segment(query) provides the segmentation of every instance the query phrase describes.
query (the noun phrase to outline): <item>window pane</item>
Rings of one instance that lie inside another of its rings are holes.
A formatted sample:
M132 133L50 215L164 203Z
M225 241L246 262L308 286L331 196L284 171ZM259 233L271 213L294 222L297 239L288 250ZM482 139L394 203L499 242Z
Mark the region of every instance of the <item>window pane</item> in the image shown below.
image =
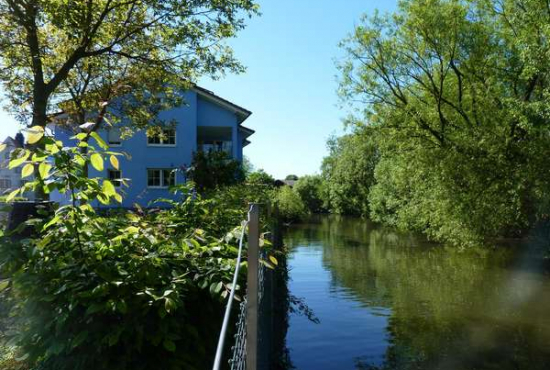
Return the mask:
M110 170L108 171L109 179L112 182L114 186L119 187L121 184L121 178L122 180L121 171L119 170Z
M161 186L161 171L156 169L149 169L148 172L148 186L152 187L157 186Z
M163 186L167 187L176 185L175 184L175 171L170 169L167 169L163 170Z
M120 129L116 128L112 128L108 130L108 140L109 144L114 144L116 145L121 144L121 134Z
M175 136L176 134L174 129L167 129L169 130L164 130L165 139L164 140L164 144L171 145L175 145Z
M147 139L149 144L160 144L161 142L160 138L159 137L155 135L156 136L148 136Z
M11 180L9 179L0 179L0 188L10 188L11 186Z

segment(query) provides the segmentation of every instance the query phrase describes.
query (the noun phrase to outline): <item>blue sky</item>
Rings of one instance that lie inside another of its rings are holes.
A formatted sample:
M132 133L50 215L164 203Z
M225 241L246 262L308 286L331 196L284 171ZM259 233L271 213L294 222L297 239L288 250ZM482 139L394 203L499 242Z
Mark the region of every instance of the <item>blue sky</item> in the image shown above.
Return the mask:
M343 130L341 121L347 112L338 107L337 86L337 72L334 61L344 55L336 44L352 31L363 13L372 14L373 10L392 11L396 6L396 0L259 0L262 16L248 20L246 29L230 42L238 58L247 68L247 72L240 75L228 75L217 81L206 79L200 80L200 85L231 101L253 111L252 115L244 124L257 131L251 138L252 143L245 148L245 154L257 168L262 168L276 177L281 178L291 173L301 175L318 172L322 159L326 154L326 139L332 134L341 134ZM13 118L1 110L0 115L0 138L14 134L20 128Z

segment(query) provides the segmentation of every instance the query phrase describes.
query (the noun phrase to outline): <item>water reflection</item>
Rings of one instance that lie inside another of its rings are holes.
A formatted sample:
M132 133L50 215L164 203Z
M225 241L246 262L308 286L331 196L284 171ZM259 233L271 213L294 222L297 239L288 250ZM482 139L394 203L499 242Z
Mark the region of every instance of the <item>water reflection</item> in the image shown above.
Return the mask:
M303 297L321 321L317 326L301 318L291 316L287 338L292 360L297 369L544 369L550 368L550 277L535 263L541 260L531 244L520 248L471 249L463 250L435 245L413 235L375 227L364 220L332 217L320 217L316 222L291 228L285 238L286 244L292 249L290 293Z

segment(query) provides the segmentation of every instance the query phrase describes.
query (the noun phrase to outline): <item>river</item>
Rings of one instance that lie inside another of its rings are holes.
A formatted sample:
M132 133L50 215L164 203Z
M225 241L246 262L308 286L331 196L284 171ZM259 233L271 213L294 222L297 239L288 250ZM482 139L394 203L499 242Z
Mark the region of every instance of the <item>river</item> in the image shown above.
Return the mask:
M421 237L375 226L366 220L333 216L321 216L306 224L291 226L285 232L284 241L290 252L288 261L290 294L304 300L318 321L296 313L290 313L286 343L293 367L300 370L393 369L483 370L488 369L550 369L550 275L545 270L539 244L533 241L519 246L459 249L431 243Z

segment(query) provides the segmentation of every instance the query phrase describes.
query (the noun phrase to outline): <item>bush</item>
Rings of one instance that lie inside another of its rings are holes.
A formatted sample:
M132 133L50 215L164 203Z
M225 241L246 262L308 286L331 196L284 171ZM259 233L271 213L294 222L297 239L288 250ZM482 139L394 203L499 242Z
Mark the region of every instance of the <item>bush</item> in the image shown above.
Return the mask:
M319 213L325 210L323 206L324 202L323 197L323 191L324 183L322 177L318 175L310 175L301 177L294 185L293 190L299 195L303 202L310 212L315 213Z
M71 196L72 204L55 209L55 214L42 221L37 219L27 222L36 227L35 238L12 242L8 236L0 239L0 258L1 274L11 279L10 292L17 300L13 313L17 314L18 331L12 341L31 368L43 370L134 369L202 369L210 367L221 323L224 301L232 288L240 295L241 288L230 284L237 251L236 237L240 228L235 228L247 213L241 202L262 194L252 192L245 194L243 188L224 191L208 199L203 198L188 186L179 187L183 200L173 203L173 209L157 211L116 212L106 215L98 215L87 201L94 198L107 205L111 200L122 201L110 180L85 177L84 167L102 165L105 156L113 163L116 153L102 151L91 146L82 154L78 148L64 148L49 138L42 138L45 149L38 149L23 173L38 166L41 176L8 196L8 201L24 190L60 191ZM22 164L30 155L29 151L15 154L14 163ZM75 137L85 146L89 135L83 133ZM95 139L101 147L106 147L99 137Z
M209 152L198 151L194 155L191 167L188 170L188 178L195 182L197 189L200 191L215 189L219 187L233 185L243 182L245 177L244 169L240 162L231 158L230 155L223 151L219 152L214 151Z
M246 179L247 183L256 185L260 184L261 185L274 186L275 180L272 176L265 172L264 170L260 169L260 170L253 172L249 174L248 175Z
M308 213L307 209L304 203L298 194L289 187L288 186L284 186L274 191L273 201L274 205L278 208L279 214L282 219L286 221L298 221L305 218Z

